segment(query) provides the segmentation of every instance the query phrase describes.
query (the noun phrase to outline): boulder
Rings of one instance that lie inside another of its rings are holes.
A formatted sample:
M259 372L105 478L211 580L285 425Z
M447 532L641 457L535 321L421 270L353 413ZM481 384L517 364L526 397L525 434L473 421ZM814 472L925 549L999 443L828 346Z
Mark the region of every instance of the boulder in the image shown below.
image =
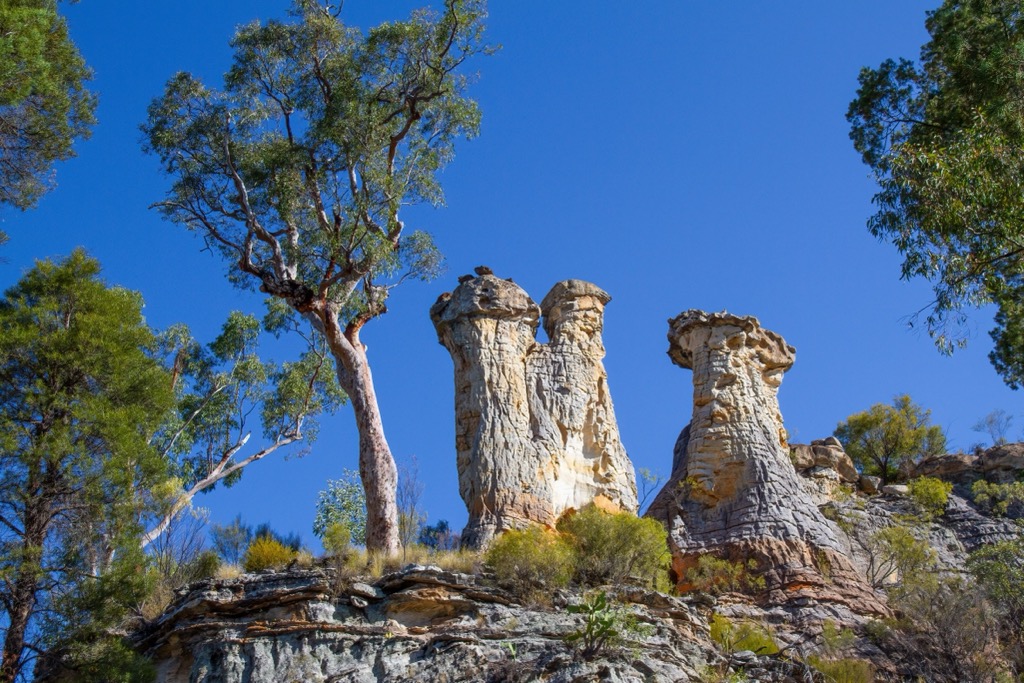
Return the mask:
M995 483L1009 483L1020 480L1024 472L1024 443L1013 443L992 447L981 454L978 458L978 468L984 478Z
M809 599L839 602L859 613L885 614L888 610L847 559L838 529L823 516L801 483L790 459L777 397L782 378L795 359L795 350L780 336L761 327L756 318L690 310L669 321L669 356L677 365L693 371L693 416L676 445L674 471L648 512L667 525L675 572L681 591L689 588L685 572L708 552L726 559L747 562L753 559L767 584L761 599L775 604ZM820 444L831 453L832 444Z
M439 340L451 354L455 369L456 459L461 492L470 516L461 538L468 547L483 547L499 532L535 523L553 526L562 513L598 501L605 507L635 511L637 503L634 472L620 439L602 359L605 353L602 341L603 311L611 296L596 286L580 280L559 281L538 306L521 287L510 281L495 277L484 269L477 277L464 279L453 292L442 295L430 310ZM549 342L538 343L534 336L542 318Z
M979 472L978 468L979 460L977 456L960 453L953 453L928 457L916 464L913 473L913 477L930 476L957 483L971 483L979 477Z

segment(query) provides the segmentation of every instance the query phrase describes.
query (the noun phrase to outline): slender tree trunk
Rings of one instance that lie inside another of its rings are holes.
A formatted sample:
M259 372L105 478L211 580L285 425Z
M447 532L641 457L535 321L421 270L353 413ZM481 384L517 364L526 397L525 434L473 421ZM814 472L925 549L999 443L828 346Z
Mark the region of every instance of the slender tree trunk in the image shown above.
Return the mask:
M354 411L359 438L359 470L365 493L367 510L366 539L366 550L394 555L399 551L399 527L396 501L397 467L386 438L365 348L358 338L358 329L351 326L343 332L334 327L334 335L328 330L327 338L335 359L339 383L348 395Z
M26 511L25 528L25 535L20 549L22 554L13 586L7 631L4 640L2 658L0 662L0 683L10 683L16 679L22 666L22 656L25 646L25 638L31 616L35 608L36 596L39 586L39 570L46 530L41 510L32 510L39 505L30 505L30 509Z

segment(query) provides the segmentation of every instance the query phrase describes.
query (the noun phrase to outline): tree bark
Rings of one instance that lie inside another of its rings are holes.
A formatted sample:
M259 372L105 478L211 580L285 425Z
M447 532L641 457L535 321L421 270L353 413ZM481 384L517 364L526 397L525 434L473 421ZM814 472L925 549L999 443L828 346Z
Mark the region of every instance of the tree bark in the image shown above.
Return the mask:
M37 498L37 502L28 501L25 519L25 533L20 550L22 554L12 592L10 610L8 616L9 622L4 640L2 658L0 662L0 683L10 683L16 680L22 667L22 656L25 646L25 638L29 620L35 608L36 594L39 588L39 569L46 532L45 513Z
M365 346L359 341L359 328L351 325L343 332L335 326L326 325L328 343L335 358L339 383L347 394L352 405L359 437L359 470L366 497L367 517L365 545L368 551L396 555L399 549L399 530L396 500L397 478L397 467L386 439Z

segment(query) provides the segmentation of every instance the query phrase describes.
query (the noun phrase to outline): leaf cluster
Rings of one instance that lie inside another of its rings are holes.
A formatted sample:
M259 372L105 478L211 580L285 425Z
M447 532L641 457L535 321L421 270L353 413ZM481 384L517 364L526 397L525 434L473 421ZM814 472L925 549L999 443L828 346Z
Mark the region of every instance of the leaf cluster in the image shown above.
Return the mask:
M891 405L875 404L867 410L852 415L838 425L834 433L854 463L863 473L881 477L883 486L902 477L902 468L927 456L945 452L946 438L940 427L930 424L930 412L914 403L907 394L895 397Z
M903 277L923 277L932 282L935 299L928 308L927 327L941 350L949 351L967 340L965 308L994 302L999 308L992 334L996 347L989 358L1010 386L1019 386L1024 375L1024 340L1021 301L1024 288L1024 244L1022 237L1024 162L1024 30L1020 4L1014 0L947 0L925 22L930 35L917 60L886 60L878 68L861 70L859 90L847 113L854 145L873 171L880 190L873 199L878 209L867 225L876 237L892 241L904 258Z

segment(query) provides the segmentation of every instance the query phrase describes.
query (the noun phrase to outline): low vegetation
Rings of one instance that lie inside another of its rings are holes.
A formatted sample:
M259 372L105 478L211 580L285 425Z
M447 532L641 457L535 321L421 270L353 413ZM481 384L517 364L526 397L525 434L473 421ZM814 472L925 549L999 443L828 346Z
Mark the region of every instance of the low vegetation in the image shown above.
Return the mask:
M993 515L1017 518L1024 517L1024 482L1014 482L998 484L980 480L974 483L972 487L972 496L975 503L984 510Z
M564 535L533 526L522 530L511 530L504 533L494 541L486 556L487 563L495 572L499 584L521 598L542 601L548 599L551 591L568 586L573 574L576 560L574 550Z
M757 563L752 559L745 562L729 560L706 554L700 556L695 565L686 571L685 580L696 589L714 595L732 592L754 592L765 589L765 579L755 574Z
M710 637L726 654L730 654L741 651L750 651L760 655L770 655L779 653L779 648L771 632L767 626L751 621L742 621L736 622L721 614L714 614L710 622Z
M602 591L578 605L571 605L566 609L569 613L583 615L583 626L565 637L566 642L577 644L584 658L592 658L604 650L618 647L630 640L648 636L651 632L651 628L637 620L636 616L621 605L609 600L606 593Z
M298 552L269 536L258 536L249 546L245 553L243 560L243 567L246 572L255 572L270 569L283 569L297 557Z
M908 481L908 492L910 497L922 512L927 520L943 514L948 503L949 496L953 488L952 484L933 477L919 477Z

